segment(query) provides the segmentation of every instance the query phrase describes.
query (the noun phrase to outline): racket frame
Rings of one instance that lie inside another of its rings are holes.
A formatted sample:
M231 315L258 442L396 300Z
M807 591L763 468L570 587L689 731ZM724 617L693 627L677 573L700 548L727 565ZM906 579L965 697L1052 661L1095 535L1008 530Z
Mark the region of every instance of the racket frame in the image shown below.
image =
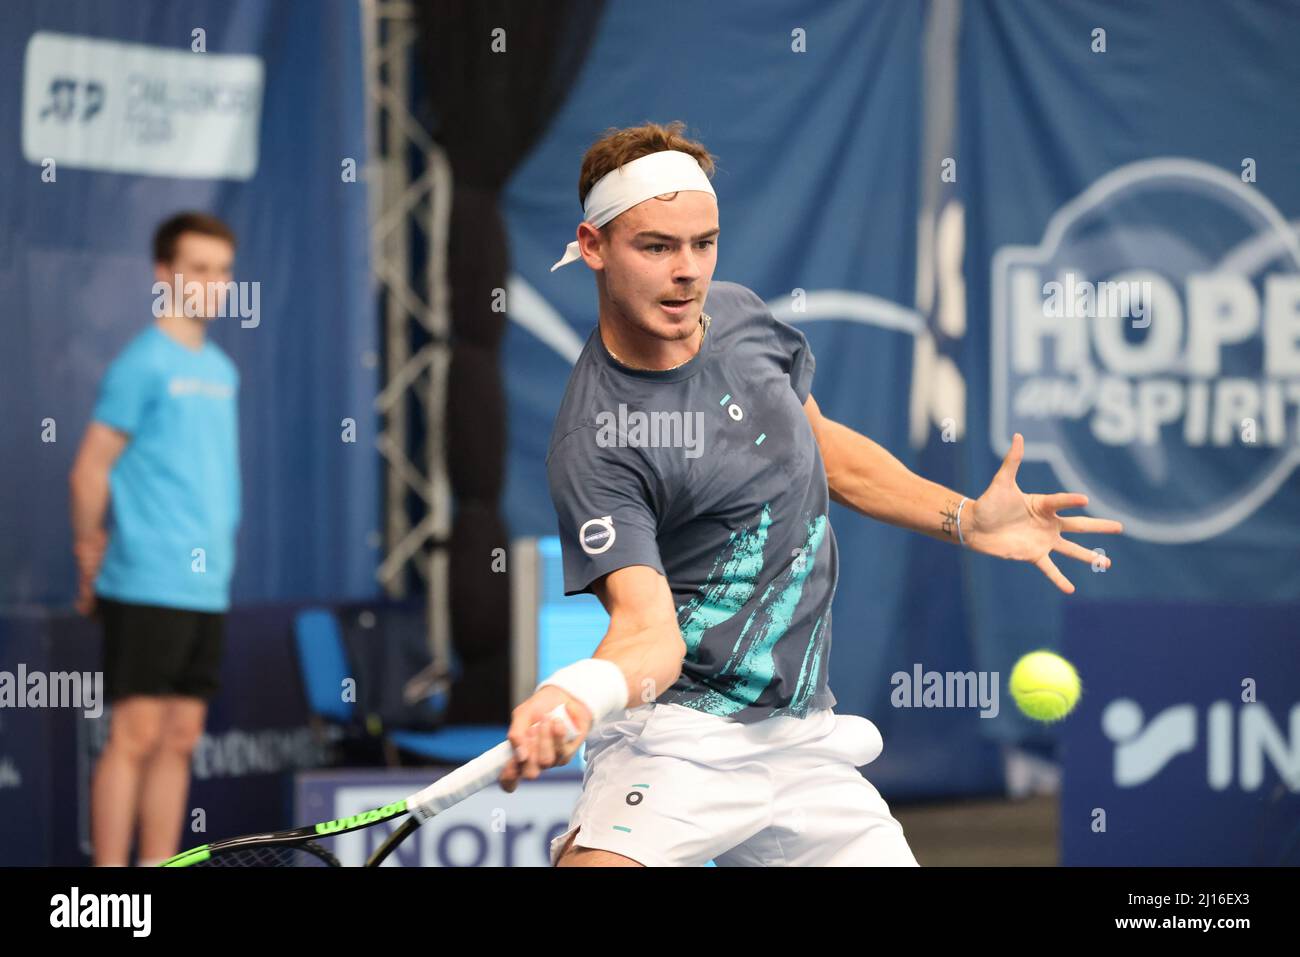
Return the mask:
M300 845L323 838L338 836L410 815L370 856L364 867L378 867L395 848L427 820L480 790L500 775L511 759L513 750L509 742L503 742L471 761L447 773L420 791L396 802L343 818L279 831L240 836L199 846L180 853L161 863L162 867L186 867L200 865L216 855L235 850L278 845ZM577 731L562 704L548 714L565 722L568 741L577 736Z

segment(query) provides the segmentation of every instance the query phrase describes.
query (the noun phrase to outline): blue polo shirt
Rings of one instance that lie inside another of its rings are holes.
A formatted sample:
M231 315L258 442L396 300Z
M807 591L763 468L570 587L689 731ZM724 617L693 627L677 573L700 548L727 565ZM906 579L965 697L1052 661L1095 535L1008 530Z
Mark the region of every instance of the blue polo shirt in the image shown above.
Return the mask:
M153 326L135 338L110 366L102 382L92 419L129 435L129 441L111 472L111 523L108 547L96 585L96 593L118 601L212 612L227 611L240 509L237 415L238 372L229 357L216 345L206 341L200 350L190 349Z

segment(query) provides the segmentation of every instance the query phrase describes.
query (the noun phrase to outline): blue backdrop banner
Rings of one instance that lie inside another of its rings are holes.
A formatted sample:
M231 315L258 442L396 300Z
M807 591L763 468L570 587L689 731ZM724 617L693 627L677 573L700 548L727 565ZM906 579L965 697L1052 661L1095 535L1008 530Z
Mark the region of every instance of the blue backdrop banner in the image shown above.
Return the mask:
M0 127L9 133L0 146L0 294L6 306L0 364L0 439L9 457L0 481L0 606L69 603L76 588L68 524L68 474L106 366L125 344L153 321L151 234L160 221L183 208L213 212L231 224L239 240L234 278L247 293L237 316L215 320L211 336L230 354L241 374L239 412L244 503L232 595L234 602L359 598L375 595L376 551L368 537L378 526L379 462L374 452L377 330L370 280L365 185L344 175L349 162L361 169L365 153L359 5L345 0L310 2L111 0L87 5L20 0L5 5L0 47ZM342 441L344 419L355 420L355 442Z

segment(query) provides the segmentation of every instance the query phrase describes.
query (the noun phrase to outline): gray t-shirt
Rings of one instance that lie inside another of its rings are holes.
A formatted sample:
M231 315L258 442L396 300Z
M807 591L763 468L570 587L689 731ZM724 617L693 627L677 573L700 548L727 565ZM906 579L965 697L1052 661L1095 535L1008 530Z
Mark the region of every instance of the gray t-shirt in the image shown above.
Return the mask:
M613 360L594 329L574 367L556 420L547 457L548 480L559 523L566 596L587 591L599 577L629 565L648 565L664 574L672 591L687 652L680 678L656 699L746 723L779 714L801 716L836 703L827 683L832 599L838 575L838 549L828 518L828 485L818 446L802 407L810 392L816 362L802 332L774 318L758 295L735 283L713 282L703 309L712 319L698 354L676 370L632 371Z

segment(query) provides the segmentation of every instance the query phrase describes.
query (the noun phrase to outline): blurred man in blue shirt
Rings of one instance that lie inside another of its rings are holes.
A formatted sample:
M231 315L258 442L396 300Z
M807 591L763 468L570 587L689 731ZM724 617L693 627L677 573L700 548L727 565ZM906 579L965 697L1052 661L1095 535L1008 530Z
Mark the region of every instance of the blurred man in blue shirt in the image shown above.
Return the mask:
M240 505L237 421L238 373L228 356L206 337L208 321L223 313L235 252L235 235L222 221L202 213L182 213L161 224L154 237L155 288L155 322L133 339L109 367L71 475L72 522L79 577L77 609L98 616L103 626L105 687L113 709L109 739L95 772L92 788L92 838L96 865L126 866L137 824L139 864L153 864L177 853L188 790L191 753L202 732L209 700L216 693ZM199 296L173 297L170 290L201 290Z

